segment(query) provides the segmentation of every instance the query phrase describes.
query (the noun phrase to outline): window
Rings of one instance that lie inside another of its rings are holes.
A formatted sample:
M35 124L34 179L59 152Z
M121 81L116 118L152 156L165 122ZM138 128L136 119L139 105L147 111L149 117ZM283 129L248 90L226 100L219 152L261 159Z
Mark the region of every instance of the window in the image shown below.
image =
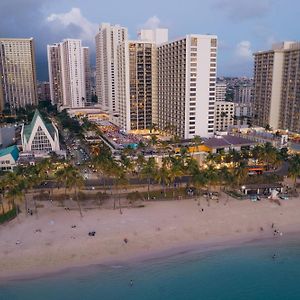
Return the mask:
M52 147L48 138L41 128L42 127L39 127L32 142L31 149L33 151L43 151L50 152L52 151Z
M211 47L217 47L217 39L212 39L211 42Z

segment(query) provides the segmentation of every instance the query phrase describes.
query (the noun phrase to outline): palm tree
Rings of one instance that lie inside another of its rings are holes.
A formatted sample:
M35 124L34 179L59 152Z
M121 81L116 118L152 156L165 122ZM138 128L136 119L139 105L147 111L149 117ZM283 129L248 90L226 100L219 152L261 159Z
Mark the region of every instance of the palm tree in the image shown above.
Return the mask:
M236 167L233 173L233 181L235 182L238 187L240 187L241 184L245 182L245 181L248 176L248 170L247 165L245 161L241 161Z
M195 151L198 147L198 146L202 144L202 140L200 136L196 135L195 135L192 140L193 152L193 153L195 152L194 149Z
M63 183L65 190L65 200L67 200L67 190L70 186L71 180L73 180L73 176L74 168L72 165L64 165L62 168L58 169L55 175L58 181Z
M144 155L143 155L140 153L137 158L136 161L135 161L138 173L138 175L141 171L146 161Z
M224 187L232 184L233 179L232 172L231 173L227 166L223 166L219 171L219 175L220 181Z
M80 217L83 217L82 210L78 196L78 192L80 189L84 184L84 180L80 171L76 168L72 166L71 167L69 171L70 175L68 184L71 190L73 188L75 192L75 196L79 211L80 215Z
M185 165L185 171L187 174L192 176L193 174L199 170L199 165L197 160L192 157L188 157L186 160Z
M193 173L192 180L193 185L199 190L200 188L204 186L208 183L208 179L204 171L197 169L195 169Z
M117 186L121 187L125 187L126 189L128 182L128 177L127 179L126 174L122 168L120 168L117 174L116 183L116 188ZM121 192L117 193L119 194L118 200L119 204L119 210L120 214L122 214L121 205ZM114 206L115 208L115 205Z
M216 185L218 183L219 179L218 173L216 169L212 166L211 165L205 170L205 174L204 172L207 182L207 183L209 187L209 191L211 191L211 187Z
M16 204L17 201L22 199L23 193L23 178L19 175L13 172L9 172L5 177L4 180L4 184L6 188L7 194L6 192L6 197L8 198L10 206L10 209L16 209L16 213L18 216L19 208Z
M173 190L173 198L174 196L175 187L176 183L176 179L177 177L181 177L184 173L184 164L182 158L179 156L175 156L177 157L171 157L170 159L171 165L169 169L169 173L171 184L172 182L174 187Z
M4 178L1 178L0 183L0 200L1 210L1 214L4 214L5 212L3 200L4 200L5 186L5 182Z
M169 169L167 165L168 160L165 158L163 158L162 166L159 168L156 174L155 178L158 183L163 185L164 195L165 198L166 196L166 188L170 183L170 174Z
M155 159L152 157L150 157L145 163L142 168L141 173L141 177L147 179L148 188L147 189L147 198L149 201L150 197L150 190L151 178L152 180L157 172L157 165Z
M296 155L291 156L289 162L288 176L292 178L294 181L294 186L296 189L296 185L297 179L300 175L300 155L298 154L294 154Z

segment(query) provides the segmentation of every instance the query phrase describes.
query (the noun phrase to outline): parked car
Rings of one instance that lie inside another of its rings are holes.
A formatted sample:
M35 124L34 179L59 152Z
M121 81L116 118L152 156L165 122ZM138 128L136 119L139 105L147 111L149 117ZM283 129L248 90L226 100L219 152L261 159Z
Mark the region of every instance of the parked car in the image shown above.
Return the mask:
M283 194L278 197L283 200L288 200L289 199L288 195Z

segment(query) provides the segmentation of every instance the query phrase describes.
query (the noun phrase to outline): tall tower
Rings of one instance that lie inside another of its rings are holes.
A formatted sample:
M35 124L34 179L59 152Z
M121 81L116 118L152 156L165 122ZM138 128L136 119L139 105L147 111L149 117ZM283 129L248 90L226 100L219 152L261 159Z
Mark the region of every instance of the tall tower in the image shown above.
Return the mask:
M38 101L37 98L36 72L34 46L34 42L33 38L25 39L18 39L0 38L0 71L1 83L0 102L2 94L2 106L8 104L11 110L14 111L19 108L29 105L36 106Z
M149 42L139 41L126 41L118 45L118 61L117 59L118 71L117 92L119 104L119 114L117 120L118 125L126 131L140 131L150 129L153 123L157 123L157 50L155 44Z
M86 105L90 105L92 99L92 95L91 78L91 71L90 60L90 56L89 47L83 47L84 64L85 80L85 84L86 96L85 103Z
M111 25L108 23L102 23L97 34L95 38L96 46L96 91L98 99L102 109L106 111L111 113L111 115L118 115L118 107L116 91L117 89L116 85L117 79L117 48L118 44L128 39L128 29L119 25Z
M274 129L287 129L296 132L300 132L300 43L290 42L284 42L279 44L273 45L272 50L255 53L254 72L254 123L260 126L270 125Z
M85 106L86 96L85 68L84 57L84 51L80 40L76 39L65 39L61 43L48 46L48 55L49 77L52 103L60 106L74 108Z
M47 45L48 67L49 77L50 91L51 101L52 105L57 105L58 107L63 106L63 97L62 76L62 72L61 55L60 44L55 44L51 45Z
M167 130L180 137L186 139L192 138L196 135L206 137L214 134L214 110L216 86L217 48L217 37L213 35L196 35L192 34L180 39L160 45L158 48L158 122L160 129Z

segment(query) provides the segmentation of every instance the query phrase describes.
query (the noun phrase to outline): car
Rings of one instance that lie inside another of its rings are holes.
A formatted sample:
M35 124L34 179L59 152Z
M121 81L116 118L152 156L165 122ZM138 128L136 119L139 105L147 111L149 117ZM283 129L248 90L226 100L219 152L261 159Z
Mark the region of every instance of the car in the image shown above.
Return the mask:
M254 202L258 200L258 196L256 195L250 195L250 200Z
M289 199L288 195L285 195L283 194L278 197L282 200L288 200Z

